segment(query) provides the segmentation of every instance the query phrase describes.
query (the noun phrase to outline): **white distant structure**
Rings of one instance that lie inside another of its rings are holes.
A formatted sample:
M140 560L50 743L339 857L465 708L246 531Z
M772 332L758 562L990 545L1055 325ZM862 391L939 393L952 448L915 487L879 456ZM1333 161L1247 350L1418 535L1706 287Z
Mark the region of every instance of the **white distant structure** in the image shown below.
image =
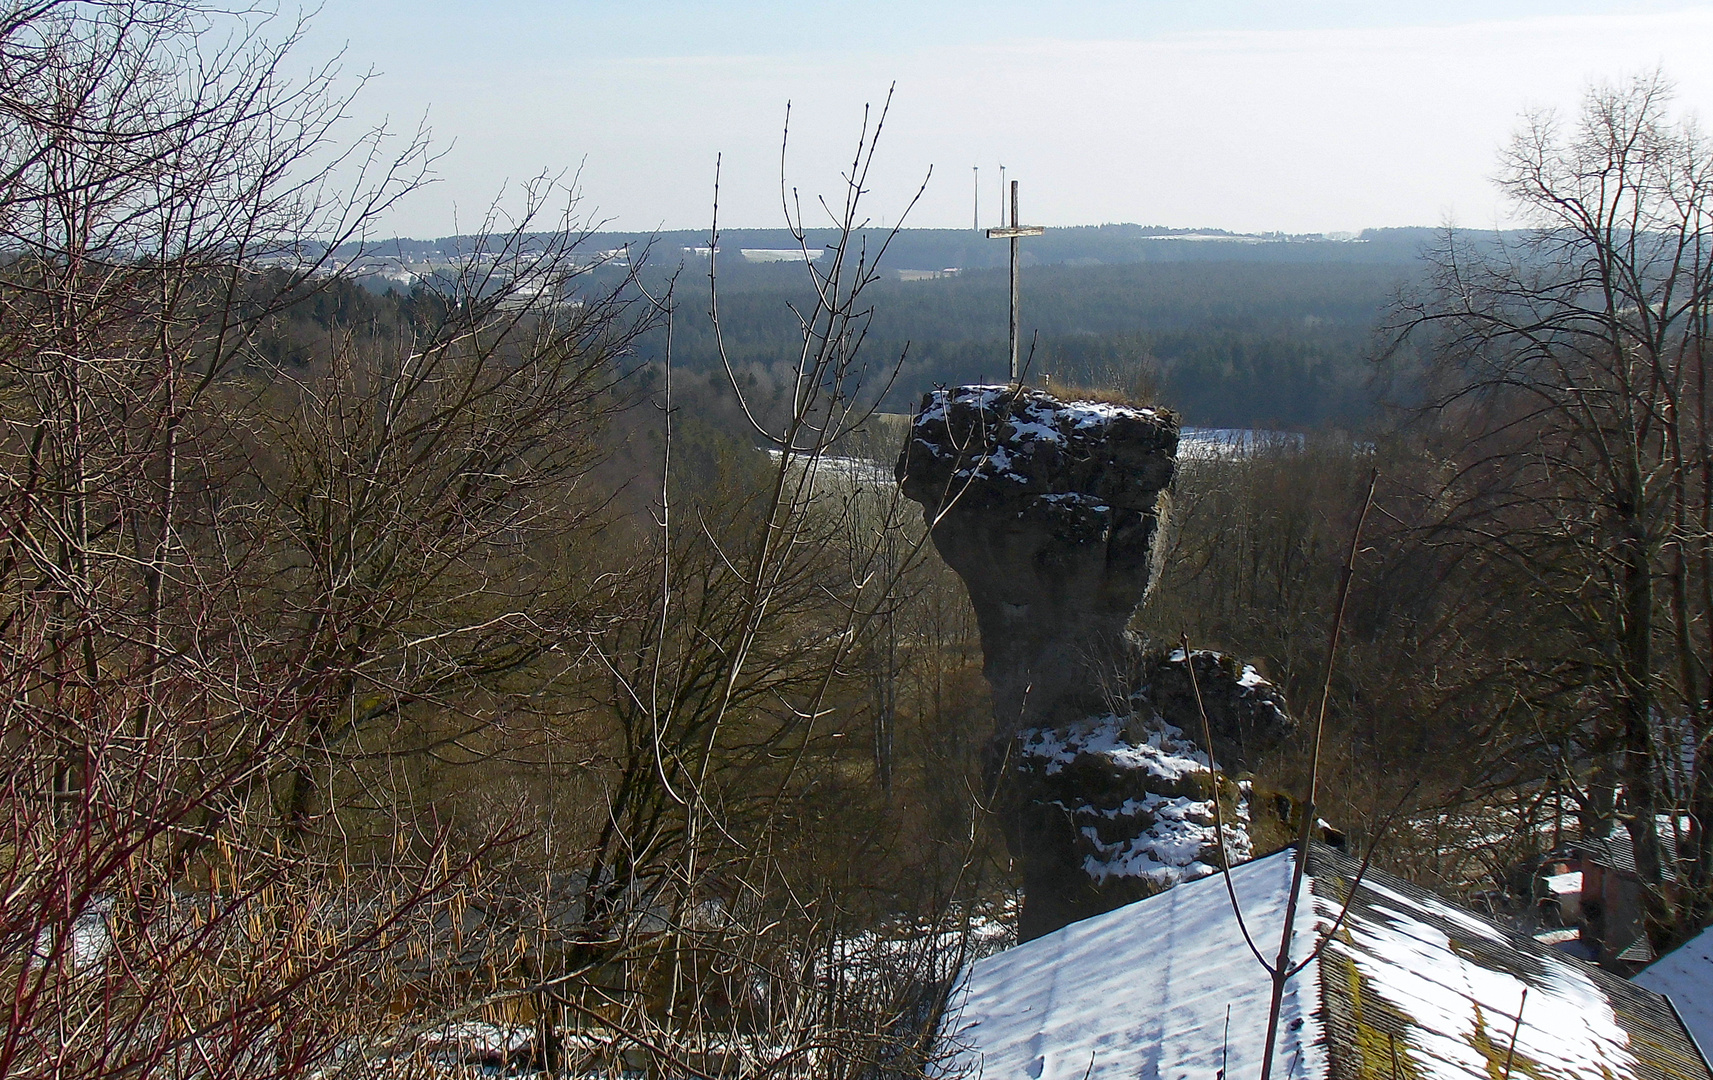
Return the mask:
M816 262L824 252L818 249L805 250L801 248L775 249L744 248L739 251L745 261L755 263L771 263L791 261L801 261Z
M1310 855L1290 955L1301 963L1330 932L1328 945L1285 986L1274 1058L1275 1080L1495 1080L1506 1075L1522 1080L1713 1077L1681 1021L1663 997L1495 924L1393 876L1369 870L1358 885L1356 862L1317 844ZM1271 981L1252 953L1232 913L1225 882L1216 874L1069 926L969 965L948 999L938 1076L1014 1080L1205 1080L1258 1076L1268 1027ZM1256 944L1271 961L1276 953L1296 853L1290 849L1235 867L1230 874Z
M907 282L942 279L956 276L960 271L960 267L950 267L937 270L909 269L900 269L895 272L899 280Z
M1154 236L1148 236L1144 239L1159 241L1162 240L1213 243L1259 244L1283 242L1284 237L1247 234L1215 233L1176 233Z

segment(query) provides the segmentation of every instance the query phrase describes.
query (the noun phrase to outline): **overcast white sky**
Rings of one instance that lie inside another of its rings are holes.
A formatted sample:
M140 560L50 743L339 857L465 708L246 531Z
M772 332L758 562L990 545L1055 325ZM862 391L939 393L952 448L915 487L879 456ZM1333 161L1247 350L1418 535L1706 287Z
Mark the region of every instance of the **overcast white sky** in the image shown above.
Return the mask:
M1705 115L1713 104L1713 3L1601 0L1447 0L1410 4L1371 0L1100 0L1063 6L1035 3L631 0L326 0L302 49L306 58L344 50L346 71L377 73L358 101L356 120L412 129L425 113L443 154L436 185L411 197L385 224L399 235L433 237L468 227L507 182L581 167L582 210L620 229L706 228L716 153L725 154L721 219L726 226L779 226L779 142L786 101L792 102L791 182L807 193L835 192L867 102L880 103L890 82L898 85L874 180L873 213L890 225L932 165L934 178L908 225L965 228L971 223L973 166L980 166L984 225L995 216L1000 164L1023 183L1024 218L1048 226L1116 222L1302 232L1402 225L1492 225L1502 208L1490 186L1496 150L1525 108L1574 110L1587 85L1661 67L1677 82L1680 108Z

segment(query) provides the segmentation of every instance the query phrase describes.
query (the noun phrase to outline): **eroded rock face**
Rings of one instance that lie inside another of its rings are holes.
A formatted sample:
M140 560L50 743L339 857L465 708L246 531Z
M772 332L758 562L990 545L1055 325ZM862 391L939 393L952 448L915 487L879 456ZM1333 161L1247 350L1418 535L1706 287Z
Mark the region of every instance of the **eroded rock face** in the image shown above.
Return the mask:
M1179 424L1169 412L1088 402L1062 402L1040 391L996 386L972 386L926 394L896 469L905 494L923 505L936 548L967 585L982 635L985 673L992 687L996 718L1002 733L1044 723L1074 721L1125 695L1110 679L1123 657L1123 629L1153 578L1153 542L1158 530L1161 495L1173 479Z
M1232 658L1212 650L1193 650L1187 664L1182 649L1145 658L1141 666L1136 697L1157 715L1190 731L1198 744L1204 740L1195 692L1198 688L1211 735L1215 758L1222 771L1241 773L1251 771L1263 756L1275 749L1295 727L1281 692L1252 666L1238 663Z
M973 385L927 394L896 469L905 494L923 505L936 548L966 584L980 625L986 675L993 690L996 730L987 752L987 771L1009 847L1021 866L1025 889L1019 936L1026 940L1219 869L1220 855L1213 813L1217 797L1223 818L1226 855L1235 861L1250 857L1258 834L1289 835L1273 800L1256 800L1247 785L1233 780L1288 734L1293 724L1276 690L1253 670L1212 652L1143 654L1124 629L1156 574L1154 544L1175 466L1178 421L1167 411L1058 400L1038 390ZM1190 679L1193 665L1222 777L1216 793Z

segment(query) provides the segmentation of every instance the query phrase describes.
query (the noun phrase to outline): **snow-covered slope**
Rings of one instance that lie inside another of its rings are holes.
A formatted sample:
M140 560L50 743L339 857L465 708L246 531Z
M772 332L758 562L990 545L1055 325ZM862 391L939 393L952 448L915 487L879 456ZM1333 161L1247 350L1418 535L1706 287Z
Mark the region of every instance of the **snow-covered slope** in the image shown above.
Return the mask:
M1532 1080L1713 1079L1681 1023L1659 996L1501 927L1397 878L1370 870L1357 885L1358 866L1335 850L1313 848L1292 948L1292 960L1307 958L1321 937L1332 931L1327 947L1286 985L1275 1075L1293 1080L1395 1076L1417 1080L1493 1080L1506 1074ZM1217 874L1076 924L973 964L951 998L942 1031L947 1056L940 1075L1037 1080L1209 1080L1257 1076L1267 1027L1270 983L1233 917L1224 882ZM1276 947L1295 856L1290 849L1234 868L1231 877L1254 940L1270 961Z
M974 964L954 992L942 1030L952 1057L941 1065L941 1075L1030 1080L1126 1080L1187 1077L1212 1080L1222 1067L1230 1078L1258 1074L1271 986L1233 920L1224 882L1218 875L1184 883L1155 897L1077 923ZM1282 1077L1300 1053L1292 1077L1326 1076L1324 1036L1317 1016L1318 992L1315 980L1299 978L1287 986L1278 1073ZM1277 944L1292 868L1289 858L1272 857L1236 867L1231 876L1257 942ZM1297 955L1304 955L1312 945L1313 919L1299 920Z

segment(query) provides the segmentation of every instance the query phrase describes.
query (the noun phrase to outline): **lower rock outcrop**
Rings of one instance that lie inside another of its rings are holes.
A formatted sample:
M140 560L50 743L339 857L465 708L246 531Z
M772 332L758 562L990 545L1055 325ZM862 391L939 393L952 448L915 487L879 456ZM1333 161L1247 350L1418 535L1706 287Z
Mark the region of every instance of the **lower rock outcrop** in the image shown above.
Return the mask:
M1275 689L1254 671L1214 652L1178 652L1146 655L1137 667L1138 687L1122 710L1060 727L1028 729L990 743L989 775L996 787L996 810L1009 847L1023 870L1024 900L1018 935L1024 940L1218 871L1224 858L1234 863L1288 842L1290 805L1257 793L1243 776L1258 754L1276 745L1292 724ZM1201 715L1188 688L1191 662L1211 726L1220 776L1217 791L1201 733ZM1224 830L1223 852L1215 820Z
M1289 835L1270 799L1261 808L1246 784L1230 780L1278 743L1293 725L1275 688L1255 672L1213 652L1144 654L1124 629L1156 575L1155 546L1176 464L1177 420L1169 411L1065 400L1022 387L970 386L927 394L896 468L905 495L922 504L935 547L966 584L978 619L996 723L986 768L1008 844L1025 880L1020 935L1025 940L1218 869L1221 856L1214 811L1217 799L1228 858L1243 860L1264 840ZM1222 778L1216 792L1191 682L1193 666Z

